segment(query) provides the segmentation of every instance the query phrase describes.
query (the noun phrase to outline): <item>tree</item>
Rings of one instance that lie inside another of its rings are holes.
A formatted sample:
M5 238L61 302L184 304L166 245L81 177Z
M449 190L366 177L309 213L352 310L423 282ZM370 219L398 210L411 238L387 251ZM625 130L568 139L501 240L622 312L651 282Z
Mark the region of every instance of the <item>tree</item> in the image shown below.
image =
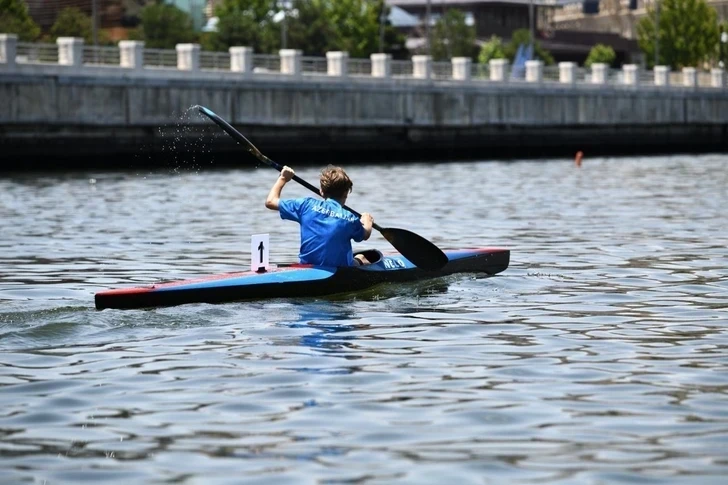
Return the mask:
M592 47L584 64L586 67L590 67L596 63L601 63L609 65L613 64L616 58L616 54L613 47L601 44L598 44Z
M145 42L145 47L169 49L174 48L176 44L192 42L196 37L190 16L175 6L163 3L163 0L159 0L144 7L141 12L141 21L140 36Z
M478 62L482 64L488 64L491 59L506 59L505 48L501 38L494 35L481 47L478 58Z
M334 46L337 35L335 27L326 17L325 3L305 0L294 0L292 7L292 13L285 19L287 32L288 45L301 50L304 55L315 56L323 56L328 50L343 50Z
M392 53L393 57L401 58L406 56L405 37L395 30L387 20L382 26L381 16L389 11L383 0L294 0L289 15L286 19L289 45L302 50L304 54L322 56L328 51L347 51L351 57L366 57L380 50L380 40L383 40L383 51Z
M474 57L476 52L475 41L475 30L473 26L467 25L465 15L462 11L455 9L449 9L444 16L437 20L433 30L432 39L431 53L434 60L446 60L455 57Z
M25 2L21 0L0 0L0 32L18 35L19 41L32 41L37 39L40 34L40 29L30 16Z
M674 69L680 69L684 67L697 67L716 58L718 54L719 32L717 13L705 0L661 0L659 6L659 23L656 29L654 11L652 7L648 8L648 14L641 19L637 27L638 43L646 58L648 66L655 67L655 42L657 37L659 59L656 61L660 65L666 65Z
M86 44L93 44L93 32L92 19L86 14L76 8L65 8L60 13L50 30L51 37L54 41L59 37L79 37L83 38Z
M511 40L505 47L505 53L507 58L512 62L514 61L519 47L521 45L528 45L531 41L531 34L529 29L517 29L511 35ZM542 61L546 65L554 65L554 60L550 53L542 47L539 42L534 41L534 57Z
M233 46L243 46L252 47L255 52L271 53L280 46L280 40L279 29L274 22L273 17L278 8L276 0L224 0L215 8L215 14L218 18L217 31L203 38L203 48L213 50L225 50Z
M313 0L325 4L326 18L333 22L335 34L332 50L342 50L348 52L350 56L356 58L367 57L372 53L379 52L380 16L384 7L382 1L378 0Z

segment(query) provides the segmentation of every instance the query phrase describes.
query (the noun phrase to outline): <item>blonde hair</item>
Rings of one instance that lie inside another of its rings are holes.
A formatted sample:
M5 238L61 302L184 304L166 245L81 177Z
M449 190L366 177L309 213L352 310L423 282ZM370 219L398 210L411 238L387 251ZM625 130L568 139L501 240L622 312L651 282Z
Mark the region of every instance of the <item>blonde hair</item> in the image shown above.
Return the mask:
M330 165L321 170L320 181L321 194L326 198L342 199L350 193L353 187L353 183L344 170L340 167Z

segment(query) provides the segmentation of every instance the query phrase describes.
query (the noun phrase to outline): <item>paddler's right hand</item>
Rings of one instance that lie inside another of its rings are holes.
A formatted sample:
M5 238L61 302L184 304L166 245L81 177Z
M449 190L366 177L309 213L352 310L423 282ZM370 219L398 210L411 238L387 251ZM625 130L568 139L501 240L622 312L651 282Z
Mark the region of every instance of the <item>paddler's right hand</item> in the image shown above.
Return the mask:
M291 180L294 176L295 174L294 170L287 166L284 166L281 171L280 176L282 178L287 182Z

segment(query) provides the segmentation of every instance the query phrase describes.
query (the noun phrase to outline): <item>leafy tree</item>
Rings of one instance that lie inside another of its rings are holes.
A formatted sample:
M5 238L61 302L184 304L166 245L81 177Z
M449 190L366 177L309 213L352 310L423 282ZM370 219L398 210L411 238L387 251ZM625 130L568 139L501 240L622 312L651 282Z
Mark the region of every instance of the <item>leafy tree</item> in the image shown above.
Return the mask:
M592 47L584 64L586 67L590 67L592 64L599 63L603 63L608 65L612 65L616 58L616 54L613 48L609 46L601 44L598 44Z
M658 64L670 66L673 70L685 67L698 67L716 57L718 53L719 29L716 10L707 4L706 0L661 0L659 6L660 10L659 23L656 28L654 20L654 8L648 8L648 14L641 19L637 27L638 43L645 56L649 66L654 68L656 31L659 55Z
M507 58L512 62L514 61L519 47L521 45L528 45L531 41L530 29L517 29L511 35L511 40L505 47L505 53ZM554 65L554 60L550 53L542 47L538 41L534 41L534 58L542 61L546 65Z
M449 9L436 23L433 30L431 52L433 59L438 60L446 60L455 57L474 57L476 52L475 41L475 28L466 24L466 19L465 15L462 11L455 9Z
M506 57L504 45L500 37L493 35L481 48L478 58L478 62L482 64L488 64L491 59L505 59Z
M381 15L389 12L384 0L294 0L287 20L288 45L300 49L307 55L324 55L326 51L339 50L348 52L351 57L367 57L372 53L379 51L381 34ZM389 21L384 23L383 50L398 58L406 57L405 37L390 25Z
M344 50L335 46L338 35L334 24L329 21L326 16L326 5L322 2L317 2L305 0L294 0L292 7L293 14L286 18L287 38L288 45L302 50L304 55L321 56L330 50Z
M17 34L20 41L32 41L38 38L40 34L40 28L29 15L26 3L22 0L0 0L0 32L5 33Z
M380 18L384 6L382 0L311 0L325 5L324 9L326 17L334 26L335 37L331 39L330 50L342 50L348 52L354 58L367 57L372 53L378 52L379 48Z
M196 37L192 24L192 20L188 14L173 5L166 4L161 0L157 1L144 7L141 12L141 27L138 34L145 42L145 47L154 48L174 48L176 44L195 41Z
M82 37L86 44L93 44L93 27L91 17L78 9L70 7L62 10L51 28L50 33L53 40L63 36L74 37ZM103 32L97 32L97 40L101 43L105 43L109 41Z
M273 20L273 16L278 9L276 0L224 0L215 8L215 14L218 18L217 31L203 37L203 48L213 50L226 50L232 46L243 46L252 47L255 52L271 53L280 46L280 30Z

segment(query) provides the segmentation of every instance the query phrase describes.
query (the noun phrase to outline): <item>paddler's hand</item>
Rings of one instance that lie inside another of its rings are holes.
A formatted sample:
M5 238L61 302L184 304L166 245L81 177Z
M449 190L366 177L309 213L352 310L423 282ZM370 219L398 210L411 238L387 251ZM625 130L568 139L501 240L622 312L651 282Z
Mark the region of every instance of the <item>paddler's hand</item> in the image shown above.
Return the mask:
M289 181L293 178L295 174L294 170L287 166L284 166L282 170L281 169L280 177L285 180L285 183Z
M373 226L374 220L370 213L362 213L361 216L360 221L364 229L364 240L368 240L371 234Z

